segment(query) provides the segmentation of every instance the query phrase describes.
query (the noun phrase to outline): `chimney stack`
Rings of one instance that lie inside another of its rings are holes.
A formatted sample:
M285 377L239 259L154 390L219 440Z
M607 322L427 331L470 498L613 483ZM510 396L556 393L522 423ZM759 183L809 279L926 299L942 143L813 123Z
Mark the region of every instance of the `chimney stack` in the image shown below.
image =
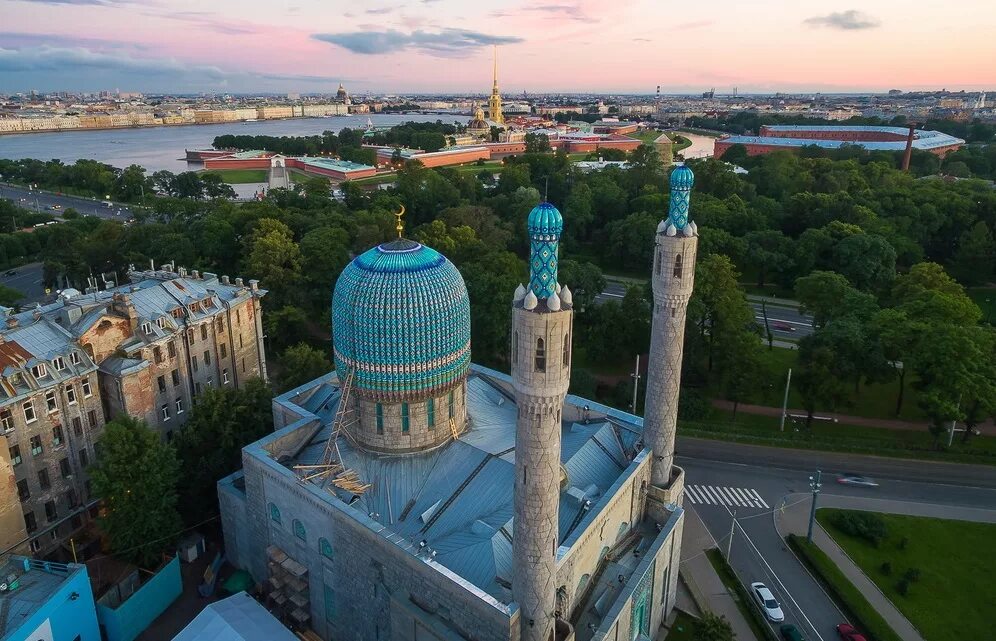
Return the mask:
M914 140L915 124L909 124L908 127L909 131L902 161L901 171L908 172L909 170L911 158L912 146Z

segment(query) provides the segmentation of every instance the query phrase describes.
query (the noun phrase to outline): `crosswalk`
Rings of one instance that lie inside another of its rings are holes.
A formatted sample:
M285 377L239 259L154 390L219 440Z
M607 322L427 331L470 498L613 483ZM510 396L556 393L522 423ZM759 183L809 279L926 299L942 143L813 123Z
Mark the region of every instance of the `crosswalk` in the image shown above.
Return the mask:
M748 507L768 509L770 507L763 499L756 490L744 488L725 487L702 485L687 485L684 490L685 496L691 504L718 505L724 505L732 507Z

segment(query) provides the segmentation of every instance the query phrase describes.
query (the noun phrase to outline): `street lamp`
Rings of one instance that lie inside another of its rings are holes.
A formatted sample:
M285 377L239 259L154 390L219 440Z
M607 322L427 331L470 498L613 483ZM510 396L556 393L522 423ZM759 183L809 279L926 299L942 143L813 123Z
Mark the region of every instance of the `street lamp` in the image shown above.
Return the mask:
M822 485L821 480L821 471L817 470L815 477L811 476L809 478L810 483L809 483L812 493L812 499L810 516L807 535L807 541L812 542L812 538L817 504L817 498Z

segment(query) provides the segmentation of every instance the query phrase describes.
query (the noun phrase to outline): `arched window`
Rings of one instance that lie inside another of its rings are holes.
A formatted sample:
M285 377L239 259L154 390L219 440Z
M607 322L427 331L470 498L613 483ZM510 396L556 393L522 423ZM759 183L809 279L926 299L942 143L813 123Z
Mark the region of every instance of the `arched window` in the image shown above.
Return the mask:
M280 512L276 505L273 503L269 503L269 511L271 520L279 524L282 522Z
M426 405L427 409L427 420L429 429L433 429L435 424L435 413L434 398L429 398Z
M333 556L332 546L328 540L324 538L320 538L319 543L320 553L325 557L331 560Z
M303 541L306 541L306 532L304 527L302 523L298 520L294 519L292 523L293 531L295 536Z
M676 254L673 270L673 277L678 279L682 278L682 273L683 269L682 262L682 254Z
M569 366L570 354L570 336L569 332L565 334L564 339L562 361L562 367L566 368Z
M401 408L402 430L403 433L408 433L410 428L409 409L409 405L407 402L403 402Z
M450 391L448 398L448 416L450 419L454 418L455 414L454 391Z
M575 594L575 599L578 599L583 593L590 579L590 574L584 574L579 581Z
M376 428L378 434L383 434L384 430L383 415L383 408L381 404L377 403L375 408L376 414Z
M535 371L546 372L546 361L544 340L541 338L537 338L536 342L535 361Z

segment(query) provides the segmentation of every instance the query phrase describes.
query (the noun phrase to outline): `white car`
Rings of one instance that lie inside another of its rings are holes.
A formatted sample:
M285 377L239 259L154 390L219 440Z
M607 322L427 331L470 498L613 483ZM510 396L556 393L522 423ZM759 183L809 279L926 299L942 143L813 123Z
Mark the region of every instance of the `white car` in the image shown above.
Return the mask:
M775 599L772 593L763 583L757 582L751 584L751 591L755 600L765 615L771 622L778 623L784 621L784 614L779 604Z

